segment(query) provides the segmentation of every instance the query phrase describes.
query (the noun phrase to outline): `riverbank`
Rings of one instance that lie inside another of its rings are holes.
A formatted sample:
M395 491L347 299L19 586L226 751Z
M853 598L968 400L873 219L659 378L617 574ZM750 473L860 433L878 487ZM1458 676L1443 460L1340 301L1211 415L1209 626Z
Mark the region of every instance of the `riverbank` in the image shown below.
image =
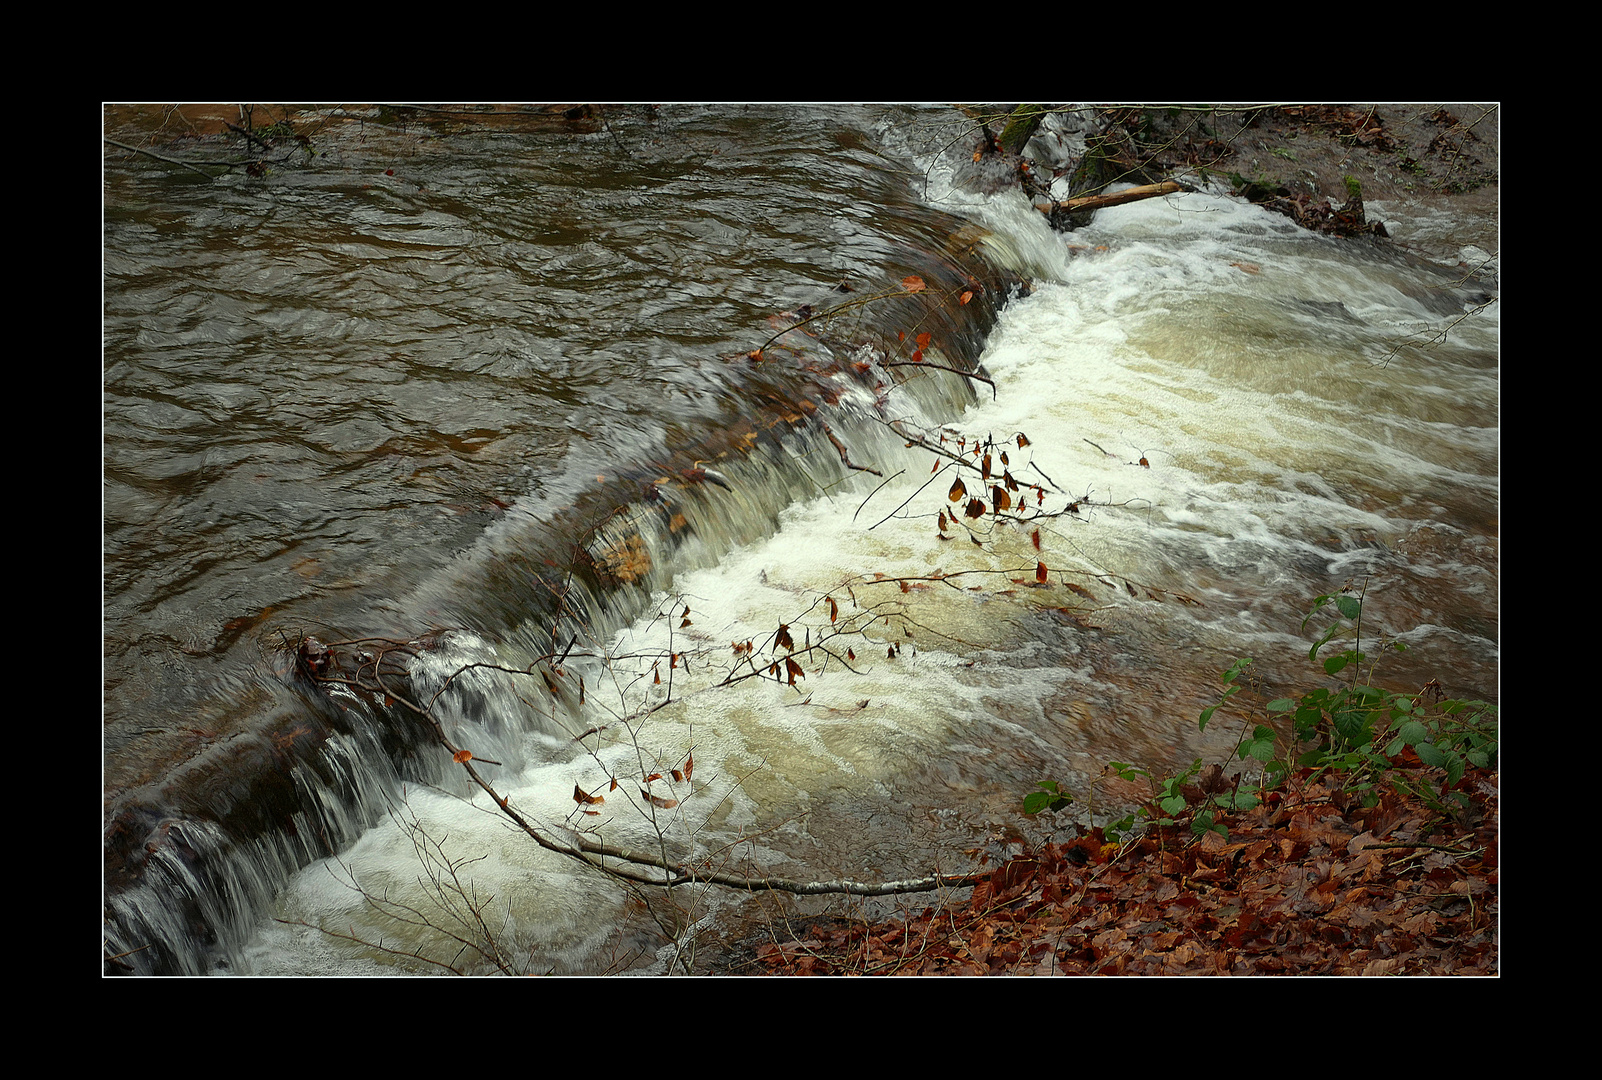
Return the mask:
M1197 838L1190 813L1127 843L1108 845L1099 828L1020 851L995 868L988 881L959 898L879 921L827 917L784 925L785 934L746 939L728 974L832 975L1498 975L1499 969L1499 776L1495 770L1470 769L1453 789L1463 802L1453 814L1419 791L1440 781L1414 759L1399 763L1375 805L1365 807L1338 775L1305 772L1250 812L1222 814Z

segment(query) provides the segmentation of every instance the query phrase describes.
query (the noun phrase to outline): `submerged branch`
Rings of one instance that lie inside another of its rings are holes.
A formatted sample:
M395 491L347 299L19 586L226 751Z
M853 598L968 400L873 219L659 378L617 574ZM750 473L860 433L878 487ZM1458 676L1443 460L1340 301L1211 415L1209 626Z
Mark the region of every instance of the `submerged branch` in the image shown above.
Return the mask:
M186 168L199 174L209 180L215 180L214 176L190 162L156 153L156 152L117 141L108 137L103 137L103 141L108 144L131 152L145 155L162 162ZM215 162L208 162L205 164L218 166L230 171L233 167L231 163Z

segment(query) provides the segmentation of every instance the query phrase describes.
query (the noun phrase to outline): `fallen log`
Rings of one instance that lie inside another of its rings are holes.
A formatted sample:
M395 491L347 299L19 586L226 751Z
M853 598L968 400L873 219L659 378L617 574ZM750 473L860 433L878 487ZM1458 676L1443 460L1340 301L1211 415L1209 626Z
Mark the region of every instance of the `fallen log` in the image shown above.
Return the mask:
M1134 187L1113 194L1082 196L1060 201L1036 205L1036 209L1048 214L1058 210L1073 212L1093 210L1158 196L1177 193L1185 189L1173 180L1160 183Z

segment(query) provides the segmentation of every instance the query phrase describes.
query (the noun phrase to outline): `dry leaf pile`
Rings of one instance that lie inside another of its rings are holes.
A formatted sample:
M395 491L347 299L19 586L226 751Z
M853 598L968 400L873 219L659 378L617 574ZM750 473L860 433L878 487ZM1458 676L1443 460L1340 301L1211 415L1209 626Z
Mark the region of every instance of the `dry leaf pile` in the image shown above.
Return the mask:
M969 899L875 925L837 920L815 922L802 940L768 944L759 952L758 964L773 974L1318 975L1498 975L1498 777L1494 771L1470 770L1455 789L1469 797L1469 809L1449 816L1423 798L1388 787L1377 805L1366 808L1334 778L1305 774L1250 812L1219 816L1229 836L1209 831L1196 838L1186 823L1150 831L1122 846L1105 845L1099 829L1067 844L1052 843L1010 859L973 890Z

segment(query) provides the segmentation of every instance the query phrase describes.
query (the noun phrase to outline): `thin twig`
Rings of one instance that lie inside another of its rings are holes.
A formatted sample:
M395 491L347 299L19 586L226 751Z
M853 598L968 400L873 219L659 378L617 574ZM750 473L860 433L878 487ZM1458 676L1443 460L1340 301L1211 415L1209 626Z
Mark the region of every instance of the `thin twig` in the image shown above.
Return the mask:
M887 361L881 362L881 367L907 367L936 368L985 383L991 387L994 401L997 397L997 388L995 382L990 378L977 372L964 370L954 367L925 360L923 361Z

